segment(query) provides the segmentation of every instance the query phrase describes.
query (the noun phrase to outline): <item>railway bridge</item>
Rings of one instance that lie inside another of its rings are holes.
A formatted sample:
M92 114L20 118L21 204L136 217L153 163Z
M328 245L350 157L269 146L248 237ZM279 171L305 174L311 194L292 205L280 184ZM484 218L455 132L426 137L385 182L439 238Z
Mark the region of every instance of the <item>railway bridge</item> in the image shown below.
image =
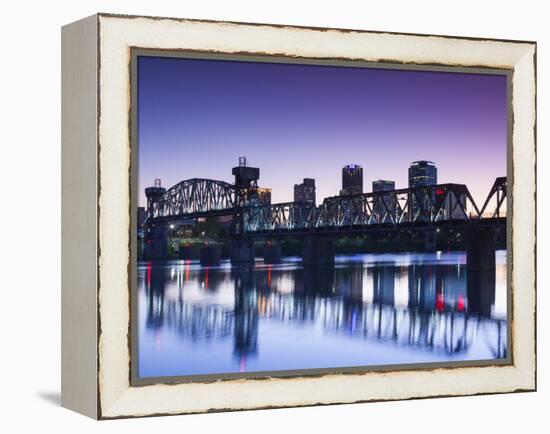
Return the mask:
M218 180L194 178L184 180L167 189L161 186L159 180L145 190L147 201L144 250L146 259L162 259L166 257L170 228L199 219L225 216L230 220L231 246L231 260L233 264L252 263L255 259L254 241L268 241L264 251L264 261L274 263L280 260L281 252L279 241L286 239L303 239L303 264L334 263L334 241L340 237L381 233L415 232L424 234L426 248L435 250L435 238L439 231L453 229L461 231L467 238L467 269L473 285L482 286L494 284L495 256L495 232L506 228L507 178L502 176L496 179L481 208L476 204L466 185L452 183L375 192L327 197L317 206L306 202L268 203L261 200L258 184L260 170L246 165L246 160L240 160L240 164L232 170L235 180L233 184ZM220 246L211 244L201 247L201 264L214 265L220 260Z

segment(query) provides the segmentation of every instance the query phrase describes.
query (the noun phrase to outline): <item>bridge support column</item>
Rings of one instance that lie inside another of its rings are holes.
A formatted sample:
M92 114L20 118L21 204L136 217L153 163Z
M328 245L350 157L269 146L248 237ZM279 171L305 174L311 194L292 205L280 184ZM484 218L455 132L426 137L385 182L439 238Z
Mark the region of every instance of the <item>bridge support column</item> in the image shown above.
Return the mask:
M183 260L192 259L193 257L193 247L191 246L180 245L178 251L178 258Z
M145 238L144 255L145 258L151 260L159 260L166 259L168 255L168 234L166 229L162 226L155 226L153 225L148 228L149 232Z
M437 234L435 230L428 230L424 231L424 250L427 251L435 251L437 246Z
M309 236L304 239L303 258L303 264L307 265L322 264L333 264L335 251L334 248L334 240L331 238L312 235L314 236Z
M215 266L220 264L221 254L221 248L217 245L205 245L200 248L200 264L203 266Z
M278 243L267 243L264 247L264 264L276 264L281 262L281 245Z
M251 239L235 239L231 241L231 252L230 252L232 264L254 263L255 257L255 253L254 244Z
M489 230L471 230L468 236L467 253L467 287L468 309L481 315L489 315L495 300L495 245L493 233Z

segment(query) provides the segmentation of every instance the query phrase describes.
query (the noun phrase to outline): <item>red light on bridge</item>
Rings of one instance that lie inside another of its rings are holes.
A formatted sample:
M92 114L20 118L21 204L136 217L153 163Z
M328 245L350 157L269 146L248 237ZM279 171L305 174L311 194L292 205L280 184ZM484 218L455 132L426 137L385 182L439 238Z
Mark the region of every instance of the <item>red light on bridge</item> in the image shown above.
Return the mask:
M436 195L444 195L445 193L446 192L442 189L436 189Z

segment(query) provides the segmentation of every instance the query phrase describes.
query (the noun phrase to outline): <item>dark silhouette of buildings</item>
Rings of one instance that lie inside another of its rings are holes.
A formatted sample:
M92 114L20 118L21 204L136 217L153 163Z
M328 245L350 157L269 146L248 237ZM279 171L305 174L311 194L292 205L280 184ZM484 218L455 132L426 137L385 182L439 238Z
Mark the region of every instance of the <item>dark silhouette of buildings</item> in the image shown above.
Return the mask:
M294 202L302 202L314 205L315 207L316 201L316 194L315 179L309 178L304 178L302 184L294 184Z
M360 165L352 164L348 164L342 168L342 186L341 195L359 194L363 193L363 169Z

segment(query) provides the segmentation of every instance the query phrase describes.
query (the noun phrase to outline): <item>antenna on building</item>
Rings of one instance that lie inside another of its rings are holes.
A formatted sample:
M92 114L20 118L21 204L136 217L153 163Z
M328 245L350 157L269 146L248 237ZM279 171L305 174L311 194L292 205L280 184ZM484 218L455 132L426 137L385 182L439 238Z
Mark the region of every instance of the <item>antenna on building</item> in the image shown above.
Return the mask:
M161 186L161 179L159 178L155 178L154 183L154 187L156 187L160 188Z
M247 161L246 156L239 156L239 166L242 167L246 167L247 165Z

